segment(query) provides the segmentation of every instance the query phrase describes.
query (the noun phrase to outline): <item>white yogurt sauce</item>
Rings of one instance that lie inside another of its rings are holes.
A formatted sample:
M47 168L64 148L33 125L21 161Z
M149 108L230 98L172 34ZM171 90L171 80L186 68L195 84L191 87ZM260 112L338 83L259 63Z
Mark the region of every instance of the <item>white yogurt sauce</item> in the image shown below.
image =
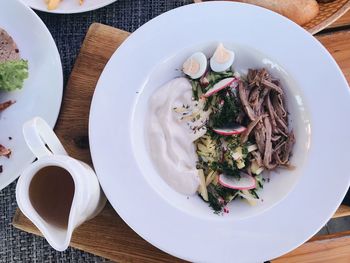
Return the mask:
M188 195L194 194L197 191L199 184L198 172L196 168L197 156L195 150L194 140L199 137L198 134L194 134L188 126L186 121L181 121L178 113L174 112L174 107L180 107L183 105L193 105L192 96L192 86L186 78L177 78L172 80L157 90L150 99L149 106L149 115L148 126L146 129L150 153L151 158L158 172L171 187L180 193Z

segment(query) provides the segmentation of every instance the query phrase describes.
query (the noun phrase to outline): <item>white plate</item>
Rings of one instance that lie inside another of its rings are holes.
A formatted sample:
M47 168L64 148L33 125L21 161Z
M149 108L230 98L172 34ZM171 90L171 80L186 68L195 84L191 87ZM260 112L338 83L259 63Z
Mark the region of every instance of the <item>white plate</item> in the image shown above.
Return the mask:
M46 12L52 13L63 14L80 13L94 10L108 5L116 1L118 0L84 0L84 2L81 6L79 3L79 0L65 0L61 2L57 9L53 10L48 10L46 5L45 0L20 0L22 1L27 5L34 9Z
M350 181L350 175L348 167L350 142L348 133L349 125L346 121L350 113L350 96L347 83L337 64L323 46L307 32L292 22L274 13L261 8L244 4L225 2L208 2L202 4L190 5L170 11L152 20L133 33L117 50L107 65L98 83L93 99L90 116L90 143L93 162L102 186L113 207L128 225L149 242L172 255L195 262L260 262L277 257L295 248L310 238L323 226L336 210L347 191ZM144 128L148 97L155 89L179 74L176 69L180 67L186 56L199 49L211 53L216 41L222 41L226 45L236 49L237 67L256 66L265 66L281 77L288 89L288 103L297 140L292 161L298 167L292 172L283 172L271 178L271 183L266 184L266 204L251 207L232 204L230 215L216 216L196 195L188 199L172 190L156 172L147 153ZM250 54L244 50L253 50Z
M0 114L0 143L12 150L11 158L0 157L0 165L3 165L3 173L0 174L0 190L5 187L17 178L24 167L34 160L34 157L27 147L22 134L22 124L27 120L35 116L41 116L53 127L57 119L61 103L63 87L63 81L62 68L59 54L56 46L47 28L37 15L29 8L17 0L0 0L0 27L4 29L13 37L19 48L22 58L28 60L29 66L29 78L25 80L24 87L20 90L12 92L0 92L0 102L8 100L14 100L17 102ZM8 137L14 138L10 141Z

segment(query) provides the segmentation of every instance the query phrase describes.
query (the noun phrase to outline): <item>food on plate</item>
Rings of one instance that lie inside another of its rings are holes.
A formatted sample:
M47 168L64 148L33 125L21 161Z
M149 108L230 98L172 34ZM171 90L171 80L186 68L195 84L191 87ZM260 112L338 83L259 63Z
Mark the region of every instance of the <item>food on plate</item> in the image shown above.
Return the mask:
M265 180L270 179L262 172L274 170L279 167L291 168L290 159L295 139L293 132L289 126L288 113L286 106L285 92L278 79L274 78L265 68L249 69L247 75L242 75L232 69L235 56L234 52L226 48L220 43L211 58L205 60L210 63L205 63L201 57L206 56L201 52L197 52L184 62L183 69L185 76L174 79L156 91L150 99L148 127L147 127L150 155L159 173L169 185L182 194L190 195L198 192L202 199L208 203L216 213L228 212L226 205L235 199L240 198L247 200L252 205L256 204L259 199L259 192L263 187ZM206 67L204 71L202 65Z
M11 60L16 60L20 59L19 49L18 48L15 42L12 38L5 30L0 28L0 63Z
M319 11L319 6L316 0L231 0L233 1L247 3L257 5L269 9L289 18L298 24L303 25L309 22L316 17Z
M185 78L177 78L169 82L155 92L150 101L150 115L148 131L149 133L149 144L151 157L159 173L170 186L180 193L190 195L196 193L199 184L198 171L196 168L197 157L195 148L193 143L197 138L196 134L189 133L185 122L179 122L177 114L174 114L174 105L180 104L186 107L194 107L194 101L192 101L192 87L189 81ZM186 119L191 117L183 115Z
M11 154L11 150L7 148L1 144L0 145L0 156L4 156L8 158L9 158ZM8 102L0 103L0 113L7 108L13 104L15 102L10 101L6 101ZM1 170L2 172L2 167Z
M28 61L20 59L20 53L18 48L15 42L9 34L5 30L0 28L0 90L11 91L22 88L24 80L28 77Z
M22 60L14 60L10 61L0 62L0 90L8 91L12 91L16 89L19 89L23 87L24 80L28 78L28 63L26 60L20 59Z
M11 150L7 148L1 144L0 145L0 156L4 156L8 158L9 158L10 154L11 154ZM7 101L3 103L0 103L0 113L4 110L10 106L15 102L12 101ZM0 173L2 172L2 168L1 166Z
M48 10L52 10L57 9L57 8L62 0L45 0L45 1L47 5ZM83 4L84 0L78 0L80 5ZM66 1L70 1L72 0L68 0Z
M220 72L228 70L232 65L234 60L234 54L232 51L228 50L221 44L219 44L213 55L210 59L210 65L211 69L215 72ZM187 73L185 72L184 72L185 74Z
M10 106L15 102L11 101L5 101L7 102L0 103L0 112L4 110Z
M12 150L8 149L2 145L0 143L0 156L4 156L9 157L11 153L11 151Z
M183 72L193 78L197 78L201 76L205 71L207 67L207 60L205 55L201 52L197 52L192 55L184 62L183 67Z
M28 62L20 58L20 52L15 42L9 34L5 30L0 28L0 91L11 91L22 88L25 79L28 78ZM0 156L4 156L9 157L11 153L11 150L0 144ZM1 103L0 104L0 113L14 103L14 101L6 101Z

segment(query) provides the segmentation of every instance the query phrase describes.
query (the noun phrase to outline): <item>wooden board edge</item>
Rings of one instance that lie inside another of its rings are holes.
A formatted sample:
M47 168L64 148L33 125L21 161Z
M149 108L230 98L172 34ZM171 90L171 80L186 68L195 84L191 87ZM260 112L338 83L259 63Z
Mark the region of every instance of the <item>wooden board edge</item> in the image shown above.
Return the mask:
M13 226L16 228L21 229L20 227L22 226L19 224L20 220L20 218L22 215L22 213L18 207L17 208L13 217L11 224Z
M28 218L23 214L19 208L17 208L13 219L11 225L17 229L33 234L40 236L43 236L39 230L34 226L33 226ZM24 221L27 221L31 223L29 224L25 224Z
M329 240L342 237L350 236L350 230L345 230L347 231L338 232L330 234L322 235L317 235L313 237L305 243L309 243L311 242L325 240Z
M350 34L350 30L338 30L340 31L323 32L323 33L321 32L313 37L315 37L317 39L322 42L322 40L326 40L330 38L339 37L346 37Z
M342 28L349 27L350 25L350 10L349 10L338 19L333 23L326 28L326 29L333 30L339 30L337 29Z
M340 205L340 206L337 210L335 214L334 214L332 218L338 218L343 217L350 216L350 207L345 205Z

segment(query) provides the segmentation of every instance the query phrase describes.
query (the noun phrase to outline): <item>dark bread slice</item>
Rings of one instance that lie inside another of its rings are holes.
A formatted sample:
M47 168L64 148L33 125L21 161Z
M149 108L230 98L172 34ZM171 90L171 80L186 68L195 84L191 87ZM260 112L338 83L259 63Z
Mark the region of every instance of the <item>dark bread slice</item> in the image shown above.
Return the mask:
M5 30L0 28L0 63L5 61L14 60L19 60L20 58L19 50L15 42L12 38Z

